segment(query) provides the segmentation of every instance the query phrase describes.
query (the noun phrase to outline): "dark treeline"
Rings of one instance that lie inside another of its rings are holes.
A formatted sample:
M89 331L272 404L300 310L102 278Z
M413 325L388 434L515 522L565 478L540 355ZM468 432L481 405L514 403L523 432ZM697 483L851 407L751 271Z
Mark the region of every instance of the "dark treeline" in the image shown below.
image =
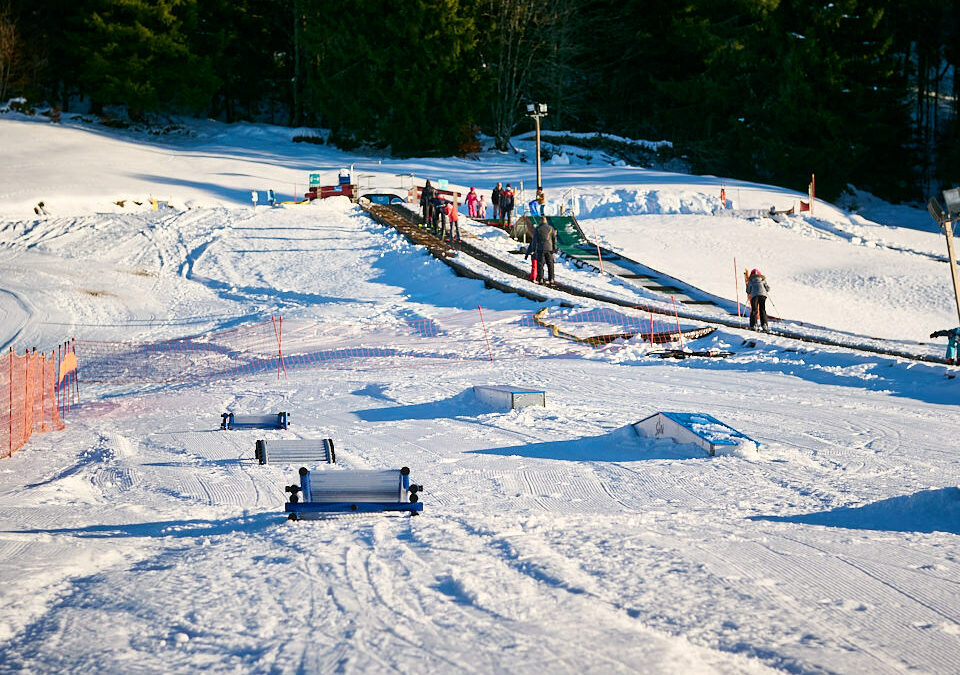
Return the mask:
M396 155L469 153L480 129L506 149L510 135L532 126L524 114L526 102L541 101L551 106L544 127L672 140L697 171L767 181L803 189L814 171L823 196L835 196L848 182L891 199L921 199L940 185L960 183L960 132L957 101L960 87L960 0L614 0L159 0L0 0L0 100L22 95L33 101L100 112L108 105L123 105L134 120L152 113L190 113L231 121L252 120L330 128L335 143L347 147L363 143L390 149Z

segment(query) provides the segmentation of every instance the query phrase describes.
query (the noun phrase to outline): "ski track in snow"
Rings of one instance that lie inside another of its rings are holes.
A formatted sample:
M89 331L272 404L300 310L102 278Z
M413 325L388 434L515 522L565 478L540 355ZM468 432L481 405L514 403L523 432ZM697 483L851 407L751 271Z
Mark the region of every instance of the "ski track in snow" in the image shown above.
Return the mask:
M285 381L270 373L239 379L136 387L86 383L63 432L35 435L25 448L0 463L0 672L292 672L883 673L960 671L960 494L955 445L956 385L937 368L765 338L747 349L738 330L720 331L707 340L735 351L726 361L650 359L634 341L593 350L531 331L520 348L543 358L510 355L515 339L507 330L492 339L500 359L291 371ZM497 333L496 312L530 312L538 305L461 278L393 231L378 226L341 199L276 210L217 207L0 221L3 339L54 342L68 329L82 339L157 340L235 327L275 314L330 326L436 320L483 305ZM283 519L284 486L297 480L295 465L260 465L252 458L256 438L334 438L339 465L316 470L411 466L413 481L426 485L422 517L346 516L292 523ZM690 446L637 438L627 425L659 410L704 410L762 442L759 453L707 457ZM500 412L477 404L469 389L483 383L517 383L547 390L547 407ZM218 431L221 411L292 413L289 430ZM630 216L600 220L608 245L624 242L623 223L648 227ZM921 253L927 240L918 234L903 243Z

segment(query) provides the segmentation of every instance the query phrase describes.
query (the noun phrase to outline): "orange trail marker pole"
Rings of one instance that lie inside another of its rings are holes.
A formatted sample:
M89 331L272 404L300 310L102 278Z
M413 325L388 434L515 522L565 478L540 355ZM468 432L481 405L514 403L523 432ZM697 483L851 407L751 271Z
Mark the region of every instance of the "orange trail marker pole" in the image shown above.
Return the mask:
M483 318L482 309L480 305L478 305L478 310L483 328L485 340L488 348L488 352L491 363L493 359L492 351L487 334L487 331L485 326L485 322Z

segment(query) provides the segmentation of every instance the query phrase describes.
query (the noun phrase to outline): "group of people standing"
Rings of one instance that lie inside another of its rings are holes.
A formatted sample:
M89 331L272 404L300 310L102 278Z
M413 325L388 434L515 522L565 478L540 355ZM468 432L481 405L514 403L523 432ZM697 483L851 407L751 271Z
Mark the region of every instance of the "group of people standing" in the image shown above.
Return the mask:
M504 186L502 182L498 182L492 191L490 203L494 220L504 221L508 226L512 225L512 216L516 206L516 195L512 186L509 182ZM467 211L470 218L479 219L486 219L487 213L487 205L484 195L477 192L475 187L471 187L464 200L467 207ZM528 205L532 217L544 216L545 196L542 188L538 186L535 199L530 201ZM432 194L437 197L435 188L431 187ZM425 204L424 199L421 195L421 205ZM428 220L425 214L423 219ZM427 182L428 188L431 183Z
M535 200L529 204L533 215L527 225L527 238L530 242L525 256L531 259L530 280L540 284L555 285L555 254L558 248L556 231L543 216L544 197L542 188L538 188ZM420 204L424 226L442 239L453 242L460 242L459 222L459 214L455 203L448 200L427 180L420 194ZM512 215L515 205L515 195L510 182L505 187L499 181L491 193L494 219L512 223ZM483 195L479 195L472 186L464 199L470 217L481 219L487 214Z
M420 204L425 227L431 230L441 238L451 242L460 242L459 213L455 203L446 199L432 186L431 182L427 180L420 197Z

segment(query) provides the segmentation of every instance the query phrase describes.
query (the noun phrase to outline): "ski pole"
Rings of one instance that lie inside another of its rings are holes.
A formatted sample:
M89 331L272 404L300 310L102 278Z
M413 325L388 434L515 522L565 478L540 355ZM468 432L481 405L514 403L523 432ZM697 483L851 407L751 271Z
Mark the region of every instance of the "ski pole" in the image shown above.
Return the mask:
M776 313L776 318L781 321L783 321L783 317L781 316L779 311L772 299L769 295L767 296L770 301L771 305Z

